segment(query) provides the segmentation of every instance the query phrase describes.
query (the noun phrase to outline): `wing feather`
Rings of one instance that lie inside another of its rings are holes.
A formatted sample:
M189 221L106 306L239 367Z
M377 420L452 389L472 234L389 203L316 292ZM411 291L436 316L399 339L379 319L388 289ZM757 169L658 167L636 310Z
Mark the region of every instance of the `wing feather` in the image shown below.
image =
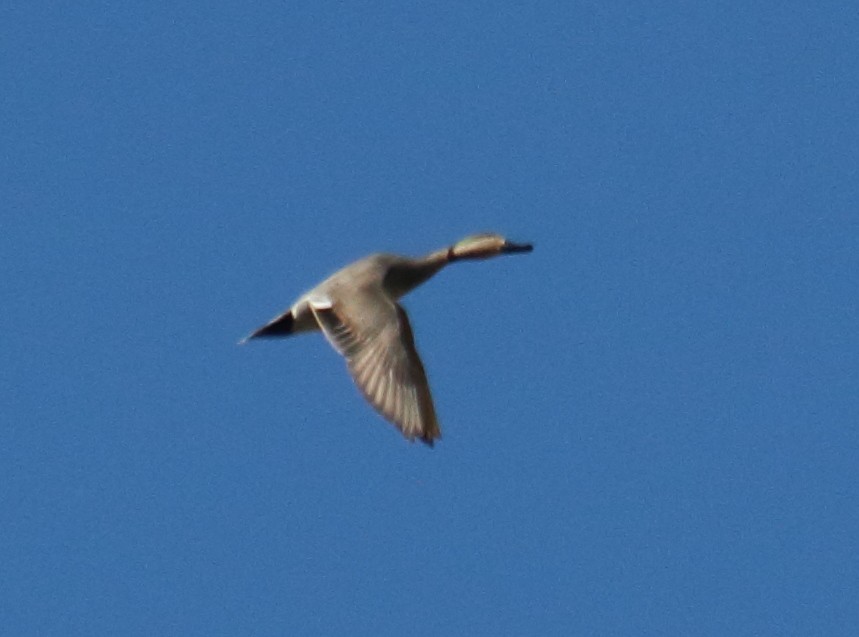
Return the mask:
M381 292L366 291L362 293L350 295L349 303L335 303L329 306L311 306L313 313L326 337L335 349L346 358L351 375L364 396L379 413L398 427L409 440L419 438L430 446L440 433L425 371L416 349L412 330L405 311Z

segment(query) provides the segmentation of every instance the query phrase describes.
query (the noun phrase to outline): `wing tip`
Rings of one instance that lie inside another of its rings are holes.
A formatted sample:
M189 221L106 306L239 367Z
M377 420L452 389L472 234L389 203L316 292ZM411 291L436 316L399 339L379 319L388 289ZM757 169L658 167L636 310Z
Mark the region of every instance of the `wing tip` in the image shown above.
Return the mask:
M419 438L421 442L431 449L433 449L435 445L435 441L441 439L440 433L434 437L431 435L424 435Z
M430 448L433 448L436 441L442 438L440 429L437 422L433 421L430 426L426 427L418 436L419 440Z

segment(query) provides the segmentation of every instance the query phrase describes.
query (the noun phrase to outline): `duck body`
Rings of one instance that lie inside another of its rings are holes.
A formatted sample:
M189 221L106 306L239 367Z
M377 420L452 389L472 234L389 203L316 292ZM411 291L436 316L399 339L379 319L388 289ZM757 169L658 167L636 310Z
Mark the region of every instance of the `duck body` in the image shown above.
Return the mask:
M250 334L242 343L252 339L282 337L305 332L322 331L334 349L344 356L354 381L365 397L378 412L398 427L407 439L418 438L431 446L441 435L424 368L416 349L408 317L397 300L426 281L450 263L459 260L488 258L499 254L532 251L531 244L515 244L494 233L469 237L452 246L418 258L381 253L363 258L339 270L299 297L289 309Z

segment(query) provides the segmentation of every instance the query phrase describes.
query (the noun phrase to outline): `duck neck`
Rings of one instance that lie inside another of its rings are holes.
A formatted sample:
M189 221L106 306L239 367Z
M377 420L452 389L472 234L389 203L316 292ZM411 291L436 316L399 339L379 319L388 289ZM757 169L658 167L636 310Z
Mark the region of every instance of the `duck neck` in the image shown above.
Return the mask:
M452 261L451 249L445 248L420 258L405 260L391 267L385 278L385 286L398 298L425 282Z

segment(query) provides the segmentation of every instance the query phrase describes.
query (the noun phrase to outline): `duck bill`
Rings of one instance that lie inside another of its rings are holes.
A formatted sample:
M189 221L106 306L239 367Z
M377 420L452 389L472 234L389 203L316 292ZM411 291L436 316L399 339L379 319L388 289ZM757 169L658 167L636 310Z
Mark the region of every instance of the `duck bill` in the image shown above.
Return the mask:
M502 249L502 253L522 253L531 252L533 249L533 244L527 243L517 243L506 241Z

